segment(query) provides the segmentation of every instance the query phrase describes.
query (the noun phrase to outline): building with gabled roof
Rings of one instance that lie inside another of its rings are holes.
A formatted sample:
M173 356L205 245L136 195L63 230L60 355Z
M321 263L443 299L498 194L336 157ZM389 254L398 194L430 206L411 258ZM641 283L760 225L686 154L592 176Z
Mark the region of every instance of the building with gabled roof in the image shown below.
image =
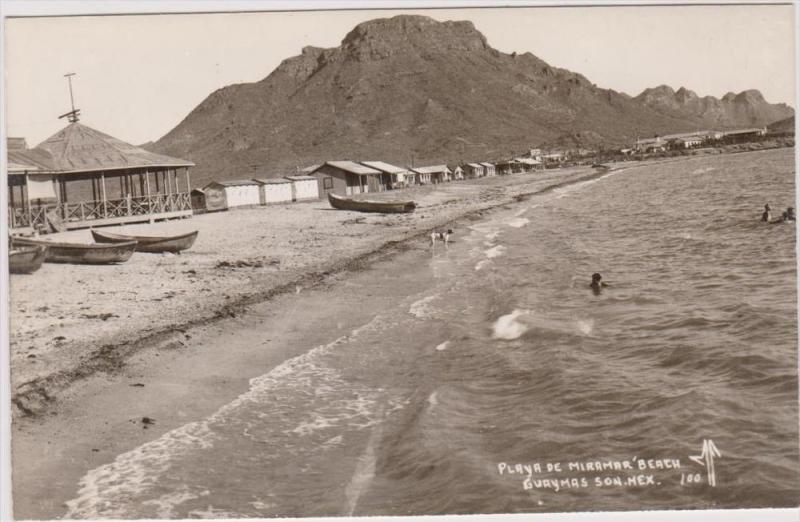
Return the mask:
M485 176L485 168L478 163L468 163L463 166L464 171L466 179L473 179Z
M318 192L320 196L331 192L338 195L349 196L363 193L383 191L387 189L382 177L382 171L355 162L343 160L345 161L327 161L308 174L318 180Z
M409 170L404 168L400 167L381 161L361 161L360 163L371 168L381 171L384 185L389 189L408 186L408 179Z
M480 162L480 165L484 167L484 171L486 176L492 176L496 175L496 169L494 164L487 162Z
M444 165L439 165L415 167L412 170L417 173L421 183L439 183L449 181L452 173L448 166L443 164Z

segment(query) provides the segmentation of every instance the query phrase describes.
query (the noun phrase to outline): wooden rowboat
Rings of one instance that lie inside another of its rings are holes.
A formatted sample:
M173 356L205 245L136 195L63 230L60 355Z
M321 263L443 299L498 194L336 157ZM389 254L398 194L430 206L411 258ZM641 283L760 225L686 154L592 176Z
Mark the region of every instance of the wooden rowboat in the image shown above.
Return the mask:
M390 201L360 200L351 199L336 195L332 193L328 193L328 199L332 207L342 210L347 210L363 212L388 213L409 213L414 211L416 207L416 203L412 201Z
M42 246L47 247L44 261L54 263L91 264L108 264L125 262L132 256L136 246L136 241L112 244L89 244L56 242L40 239L17 237L12 237L12 248L31 246Z
M184 234L173 236L136 236L119 234L93 229L91 230L94 240L100 243L114 243L118 244L130 241L137 241L136 251L152 253L170 252L175 253L191 248L195 241L199 231L194 231Z
M20 247L9 251L9 269L10 273L19 274L29 274L38 270L41 266L45 259L47 247L43 246L33 246L29 247Z

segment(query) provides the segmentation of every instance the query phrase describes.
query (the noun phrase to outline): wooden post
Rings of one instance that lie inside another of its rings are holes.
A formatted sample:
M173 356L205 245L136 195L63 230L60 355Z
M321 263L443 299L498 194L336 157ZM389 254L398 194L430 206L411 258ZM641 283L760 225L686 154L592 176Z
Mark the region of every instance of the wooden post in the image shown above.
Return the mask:
M26 180L25 186L21 187L22 199L24 211L26 211L28 215L28 220L29 226L34 227L32 209L30 205L29 197L29 193L26 193L27 181L27 175Z
M105 179L104 172L101 172L101 186L102 192L103 214L103 218L107 218L108 217L107 210Z
M189 169L187 166L185 169L187 184L187 193L191 193L191 186Z
M68 213L67 209L68 201L66 189L66 182L63 176L60 179L61 190L62 196L62 202L61 211L62 219L66 220Z
M145 186L146 194L149 198L150 194L150 189L149 176L149 172L147 171L145 171Z
M91 179L92 191L92 201L96 203L97 197L96 182L96 178L92 177Z

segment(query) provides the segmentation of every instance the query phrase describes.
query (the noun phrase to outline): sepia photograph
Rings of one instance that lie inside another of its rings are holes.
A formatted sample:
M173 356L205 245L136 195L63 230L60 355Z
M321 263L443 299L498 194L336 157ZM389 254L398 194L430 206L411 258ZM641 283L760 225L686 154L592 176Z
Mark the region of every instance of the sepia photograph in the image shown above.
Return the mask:
M797 19L795 3L617 4L598 2L327 3L253 2L3 2L2 225L2 429L0 520L244 519L482 515L593 515L639 521L666 511L681 521L723 512L711 520L796 520L800 499L796 190Z

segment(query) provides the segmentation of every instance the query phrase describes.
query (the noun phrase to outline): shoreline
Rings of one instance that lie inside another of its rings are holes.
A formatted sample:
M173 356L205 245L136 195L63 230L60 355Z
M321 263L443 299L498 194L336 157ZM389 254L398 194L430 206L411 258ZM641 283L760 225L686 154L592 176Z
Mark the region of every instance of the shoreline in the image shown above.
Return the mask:
M184 345L188 330L235 317L251 306L303 288L315 287L334 275L356 271L407 248L410 243L425 238L433 230L525 199L533 195L554 190L562 186L595 178L606 174L587 168L575 168L553 173L543 179L541 174L526 174L504 177L488 178L435 186L420 187L423 197L434 192L445 192L452 186L478 188L478 202L465 202L452 211L428 220L424 213L442 211L452 200L418 208L416 212L422 219L412 216L410 221L417 221L409 229L396 234L391 231L375 234L361 251L325 261L316 266L300 266L275 282L232 296L206 302L200 311L187 319L162 323L153 328L153 324L135 319L126 322L120 329L109 328L90 350L86 351L85 341L48 343L45 334L60 334L58 330L47 330L24 340L13 339L15 322L26 323L15 312L15 280L11 284L12 304L11 311L12 391L13 417L36 417L58 409L58 396L79 380L101 373L112 374L121 370L131 356L149 347L178 348ZM49 344L61 352L74 352L80 350L81 354L54 361L47 369L31 376L21 369L21 344L28 342L28 350L35 352L34 361L38 363ZM360 224L369 219L385 220L386 216L336 211L339 218L357 216L349 220ZM77 327L91 329L98 317L105 323L100 310L90 310ZM222 214L206 214L199 216L221 222L235 220L243 209ZM49 265L55 271L75 268L64 265ZM79 315L80 311L73 306L63 314ZM78 231L58 235L74 237L89 231ZM53 308L53 302L38 306L46 312ZM503 190L504 194L485 194L493 189ZM378 194L372 197L392 197L390 192ZM144 255L145 262L161 257ZM53 292L52 300L61 296L62 292ZM626 165L622 168L641 167L646 165ZM327 206L327 202L319 201L312 204ZM179 260L185 256L171 256L171 260ZM251 212L268 210L261 206ZM131 327L130 322L141 322ZM273 206L272 211L281 210ZM86 269L78 265L77 270Z
M72 376L60 375L67 382L47 393L58 395L33 414L17 414L12 425L14 516L24 519L53 519L65 515L65 502L78 496L79 480L90 470L113 461L116 457L185 424L207 417L248 390L251 380L317 345L328 343L332 328L336 332L359 327L372 319L372 311L382 306L381 296L371 293L357 297L358 313L340 314L341 308L329 306L328 290L408 251L426 249L429 230L443 224L476 222L487 212L502 210L531 196L608 174L584 170L568 173L532 190L518 191L511 195L490 198L489 202L452 215L444 222L385 240L378 247L303 276L302 283L294 279L255 296L244 297L236 303L225 303L213 320L193 317L191 326L175 326L124 346L125 354L105 350L95 354L99 368ZM269 340L257 342L267 320L269 325ZM329 328L306 327L315 324L330 324ZM297 310L302 309L302 324L298 325ZM361 306L365 301L374 302L373 306ZM349 217L356 213L338 212Z
M98 371L87 374L59 390L59 398L49 404L48 415L17 416L13 425L13 481L15 516L26 519L53 519L64 515L66 501L78 497L79 481L87 472L115 460L121 454L145 444L178 427L206 418L250 389L250 379L265 374L286 361L370 321L387 297L371 290L356 296L340 289L354 278L368 279L370 271L379 269L406 251L427 251L426 228L382 243L379 248L342 261L335 272L307 274L309 286L296 287L291 280L265 300L227 305L234 315L221 315L211 322L195 318L196 324L157 342L141 343L111 372ZM538 193L546 193L563 186L603 176L609 172L582 172L559 178L529 193L506 194L493 198L487 206L476 207L452 217L447 223L461 223L460 229L491 211L514 210L512 205ZM409 294L424 290L411 278L407 278ZM625 165L627 171L652 165ZM329 306L334 296L338 306Z

